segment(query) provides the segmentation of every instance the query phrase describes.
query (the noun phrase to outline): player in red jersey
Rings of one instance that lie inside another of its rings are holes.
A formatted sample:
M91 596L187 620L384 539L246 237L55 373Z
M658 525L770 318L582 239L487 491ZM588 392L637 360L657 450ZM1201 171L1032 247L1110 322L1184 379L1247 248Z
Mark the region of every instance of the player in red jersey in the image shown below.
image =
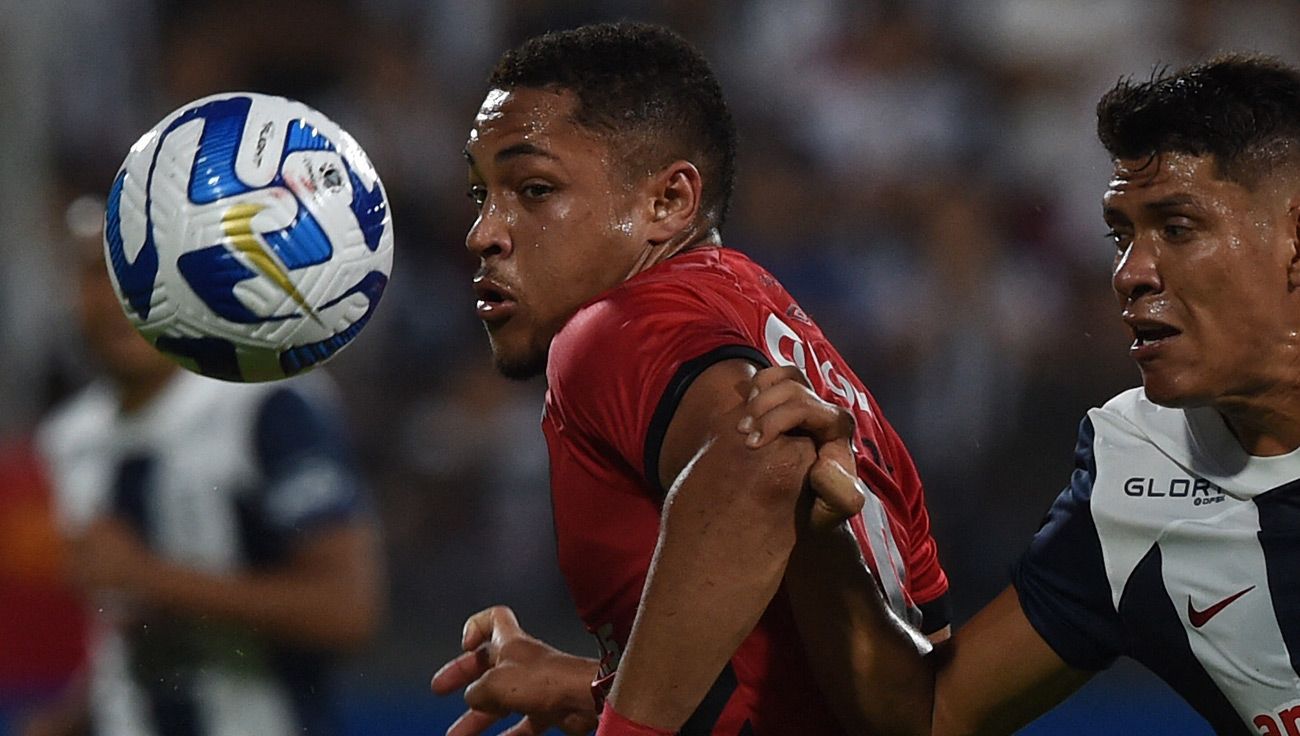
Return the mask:
M466 243L482 264L474 282L498 369L522 379L546 371L548 389L543 426L550 449L552 492L560 563L585 624L601 643L601 660L565 655L524 634L507 608L492 608L470 618L463 636L464 653L434 676L434 690L445 693L465 686L469 710L448 734L476 734L510 711L526 715L512 733L537 733L554 724L573 734L593 727L605 687L612 685L599 720L601 733L779 734L840 732L822 690L832 693L803 656L804 621L790 609L782 583L806 503L813 503L803 484L816 452L808 438L782 438L756 449L737 431L756 369L773 364L797 366L822 398L850 409L856 425L851 464L869 489L852 529L873 576L894 612L930 634L947 631L946 578L939 565L918 477L910 457L868 393L818 329L772 276L741 254L720 246L734 166L734 128L716 80L700 55L673 33L649 25L599 25L540 37L503 56L466 145L471 195L480 211Z

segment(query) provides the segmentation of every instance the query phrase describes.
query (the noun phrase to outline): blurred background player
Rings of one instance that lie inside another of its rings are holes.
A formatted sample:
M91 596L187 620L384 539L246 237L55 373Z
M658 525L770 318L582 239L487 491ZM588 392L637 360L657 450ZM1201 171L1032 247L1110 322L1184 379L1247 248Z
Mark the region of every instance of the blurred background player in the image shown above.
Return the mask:
M376 631L384 605L377 528L328 382L322 373L283 383L244 385L203 378L182 370L145 342L129 324L110 285L98 241L102 207L82 219L71 256L77 258L76 307L86 342L103 375L56 409L41 426L36 445L54 489L56 513L70 548L69 571L93 611L89 661L83 677L63 698L28 721L23 736L53 736L92 733L98 736L328 735L340 733L330 673L337 656L365 645Z

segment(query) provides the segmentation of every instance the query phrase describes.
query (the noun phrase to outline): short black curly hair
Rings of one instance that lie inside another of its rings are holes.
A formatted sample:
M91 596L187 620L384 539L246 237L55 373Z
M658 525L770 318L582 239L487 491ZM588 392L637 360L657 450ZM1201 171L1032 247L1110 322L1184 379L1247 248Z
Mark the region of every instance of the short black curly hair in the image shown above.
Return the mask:
M517 87L574 91L578 102L574 122L597 134L611 138L629 175L647 174L680 159L694 163L704 179L700 214L711 227L723 226L734 186L737 137L734 123L717 79L703 55L677 33L657 25L625 22L594 24L534 37L501 57L489 79L490 88L509 90Z
M1171 73L1166 69L1157 70L1148 81L1138 83L1124 78L1101 98L1097 107L1097 132L1101 142L1114 159L1141 159L1169 152L1213 157L1220 177L1250 188L1279 167L1300 165L1300 71L1271 57L1230 53Z

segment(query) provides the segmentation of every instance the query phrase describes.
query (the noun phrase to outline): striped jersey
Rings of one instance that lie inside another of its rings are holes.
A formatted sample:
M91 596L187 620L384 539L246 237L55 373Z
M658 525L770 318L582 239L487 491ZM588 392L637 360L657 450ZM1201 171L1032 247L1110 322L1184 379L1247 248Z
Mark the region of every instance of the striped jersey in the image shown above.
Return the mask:
M1071 484L1061 493L1015 571L1015 585L1028 620L1065 662L1078 669L1101 669L1123 654L1136 659L1162 678L1222 734L1295 735L1300 717L1300 450L1272 458L1247 455L1217 412L1210 408L1176 409L1152 404L1141 389L1132 389L1089 412L1081 427Z
M110 515L131 525L154 554L215 574L274 566L289 555L297 542L317 529L364 513L359 478L351 459L320 375L271 384L233 384L178 371L165 388L140 410L124 415L110 386L94 383L46 420L38 434L38 446L54 487L57 513L65 534L73 535L99 517ZM242 626L205 617L194 619L166 613L132 610L126 602L106 596L90 603L99 611L90 649L90 702L95 736L280 736L337 733L332 718L328 655L283 645Z

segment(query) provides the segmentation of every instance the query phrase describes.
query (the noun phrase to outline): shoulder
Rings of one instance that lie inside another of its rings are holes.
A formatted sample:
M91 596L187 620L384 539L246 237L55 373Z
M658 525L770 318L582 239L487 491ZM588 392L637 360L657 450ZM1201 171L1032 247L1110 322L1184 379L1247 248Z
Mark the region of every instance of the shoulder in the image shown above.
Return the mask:
M726 305L724 281L720 279L715 259L681 257L673 259L605 292L579 309L553 338L548 359L547 376L551 386L576 372L584 373L593 368L617 369L620 357L670 351L690 350L691 343L707 342L710 335L728 334L733 343L742 331L736 312Z
M678 317L698 315L697 309L708 301L696 278L666 278L667 274L655 273L642 275L606 291L580 308L555 337L557 341L573 341L607 332L645 329L652 324L670 319L674 313Z
M1143 388L1136 387L1117 394L1100 407L1091 410L1087 413L1095 426L1105 427L1107 431L1155 437L1173 435L1185 427L1185 414L1182 409L1167 407L1156 404L1147 397Z
M117 411L112 389L104 383L98 382L86 387L51 412L38 426L35 437L38 452L45 457L56 457L66 452L70 445L86 441L104 432L112 423Z
M1150 462L1162 464L1171 461L1176 465L1200 474L1214 474L1214 440L1227 433L1213 409L1186 409L1162 406L1151 401L1140 387L1118 394L1101 407L1090 410L1088 417L1095 431L1095 451L1099 465L1111 467ZM1208 411L1209 417L1201 416Z
M321 447L341 450L344 423L332 383L319 372L284 380L259 383L235 383L217 380L182 371L165 390L136 420L143 436L154 438L159 444L185 453L200 445L212 457L225 456L235 465L251 462L264 468L271 458L300 453L306 448Z
M307 410L323 413L333 413L339 411L342 405L341 396L337 387L327 375L319 370L311 373L288 379L256 385L256 390L250 393L249 401L263 412L269 404L292 402L301 405Z
M546 414L549 423L575 434L612 442L634 468L646 457L657 457L660 440L686 391L703 372L714 365L733 357L766 366L750 323L739 307L729 303L729 293L736 290L716 268L717 255L709 252L675 257L604 293L579 309L551 342L546 371L548 388Z
M342 405L334 384L323 374L318 372L287 380L259 385L245 396L256 431L255 435L259 451L264 453L273 447L280 448L287 443L295 447L342 443L346 434Z

